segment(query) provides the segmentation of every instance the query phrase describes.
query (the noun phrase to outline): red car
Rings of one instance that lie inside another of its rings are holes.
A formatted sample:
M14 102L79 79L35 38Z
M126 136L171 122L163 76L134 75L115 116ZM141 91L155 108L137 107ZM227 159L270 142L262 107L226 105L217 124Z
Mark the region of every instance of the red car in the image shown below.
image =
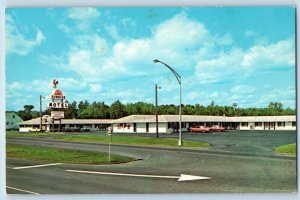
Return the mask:
M209 130L215 132L221 132L225 131L225 128L224 127L220 127L216 125L212 125L214 126L209 127Z
M197 127L193 127L189 128L190 132L204 132L202 133L206 132L210 132L210 129L206 127L202 126L195 126Z

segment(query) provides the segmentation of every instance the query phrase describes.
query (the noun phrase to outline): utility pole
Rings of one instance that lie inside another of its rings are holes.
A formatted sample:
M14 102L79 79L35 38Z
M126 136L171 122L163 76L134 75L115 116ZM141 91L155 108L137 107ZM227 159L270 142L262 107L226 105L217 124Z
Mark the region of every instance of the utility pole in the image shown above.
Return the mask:
M42 132L42 98L43 98L41 94L40 96L40 132Z

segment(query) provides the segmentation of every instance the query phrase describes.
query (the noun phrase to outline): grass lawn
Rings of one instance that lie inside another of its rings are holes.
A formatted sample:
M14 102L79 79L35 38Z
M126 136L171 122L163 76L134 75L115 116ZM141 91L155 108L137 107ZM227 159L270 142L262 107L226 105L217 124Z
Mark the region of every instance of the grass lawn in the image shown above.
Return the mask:
M75 150L71 150L55 148L36 146L23 145L7 144L6 147L6 153L7 157L15 158L19 158L33 160L38 160L52 162L72 163L75 164L103 164L108 163L108 153L98 152L85 151ZM134 158L117 155L112 154L111 157L111 163L121 163L130 162L135 160Z
M49 132L24 133L20 133L17 131L6 131L6 137L24 137L47 136L54 136L50 138L55 140L59 140L75 142L90 142L109 143L109 136L101 134L101 135L78 134L73 135L71 134L66 134L62 132L49 133ZM121 144L140 145L168 147L178 147L178 138L156 138L152 137L136 136L129 136L125 134L123 135L113 135L113 144ZM209 145L208 143L193 141L183 140L184 147L208 147Z
M276 152L281 153L296 155L296 143L292 143L294 144L288 144L280 146L276 148L275 149Z
M123 144L138 145L159 146L167 146L172 147L178 146L178 139L172 138L156 138L152 137L134 136L129 136L123 135L125 136L112 136L112 143L117 144ZM66 141L79 142L91 142L108 143L109 141L109 136L105 135L69 135L67 136L58 136L53 138L53 139ZM184 147L207 147L210 145L207 143L200 142L194 141L189 141L183 140Z
M50 132L52 133L46 132L29 132L21 133L17 131L6 131L6 137L27 137L40 136L55 135L62 135L65 133L59 132L54 132L56 133Z

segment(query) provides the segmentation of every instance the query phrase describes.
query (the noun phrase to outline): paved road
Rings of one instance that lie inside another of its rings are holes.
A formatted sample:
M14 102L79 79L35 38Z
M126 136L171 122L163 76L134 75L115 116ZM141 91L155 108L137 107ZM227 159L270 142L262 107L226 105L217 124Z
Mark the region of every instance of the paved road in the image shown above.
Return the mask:
M227 153L219 153L214 151L222 150L222 148L194 150L196 149L158 148L138 147L117 145L112 147L113 153L134 157L141 160L125 164L111 165L76 165L66 164L37 168L17 169L13 169L13 167L27 166L41 164L45 164L42 162L18 159L7 159L7 186L19 189L27 190L27 192L18 191L14 189L7 189L8 193L26 193L29 191L42 194L72 194L81 193L85 194L98 193L212 193L235 192L290 192L296 190L296 159L291 157L276 156L273 152L259 148L259 154L251 152L237 152L232 146L228 146ZM179 182L175 179L159 178L132 177L104 175L73 173L65 170L79 170L152 175L171 176L178 176L183 173L194 175L211 177L213 179L183 182ZM99 151L107 151L107 145L80 143L74 143L50 141L19 139L7 139L7 143L31 144L76 149ZM295 134L280 136L287 139L278 139L279 143L286 141L291 141ZM254 144L264 143L271 144L272 138L267 137ZM226 140L220 138L225 137L226 134L220 137L208 136L213 138L216 144ZM238 140L228 140L231 142L238 142ZM272 146L265 145L267 149ZM206 137L202 134L202 140ZM189 136L199 138L195 135Z

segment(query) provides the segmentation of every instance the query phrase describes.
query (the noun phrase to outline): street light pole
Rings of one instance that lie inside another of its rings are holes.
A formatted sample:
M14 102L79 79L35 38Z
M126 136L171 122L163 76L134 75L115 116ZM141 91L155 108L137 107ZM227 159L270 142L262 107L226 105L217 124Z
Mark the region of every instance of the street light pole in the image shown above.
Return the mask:
M181 98L181 77L175 70L165 63L156 59L152 61L155 63L160 63L167 67L172 72L176 78L179 84L180 101L179 110L179 135L178 146L182 146L183 145L181 125L182 123L182 116L181 111L182 113L181 103L182 105Z
M159 86L158 87L156 83L155 85L155 106L156 120L156 138L159 138L158 123L158 96L157 92L158 94L157 90L162 88Z

